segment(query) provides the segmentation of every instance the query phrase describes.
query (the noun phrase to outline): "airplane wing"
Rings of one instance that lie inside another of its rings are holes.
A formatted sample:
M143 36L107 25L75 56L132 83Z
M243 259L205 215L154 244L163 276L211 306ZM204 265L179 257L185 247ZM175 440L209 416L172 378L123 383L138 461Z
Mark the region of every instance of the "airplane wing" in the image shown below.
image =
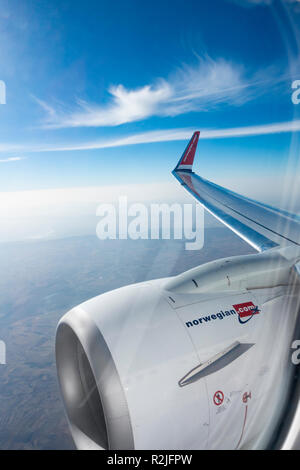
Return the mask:
M184 187L190 193L213 215L257 250L261 252L271 248L293 245L296 247L300 247L300 218L292 214L261 203L243 196L211 182L198 175L193 172L193 164L200 133L198 130L193 135L189 143L175 168L172 173Z

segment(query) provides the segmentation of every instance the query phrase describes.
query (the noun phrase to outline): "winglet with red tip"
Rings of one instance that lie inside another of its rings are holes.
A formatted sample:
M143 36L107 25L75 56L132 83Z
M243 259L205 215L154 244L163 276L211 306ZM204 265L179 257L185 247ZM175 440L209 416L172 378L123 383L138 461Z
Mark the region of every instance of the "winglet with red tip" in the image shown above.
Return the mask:
M196 131L193 135L186 148L177 165L174 170L174 171L183 170L190 172L192 171L192 168L196 150L200 133L200 131Z

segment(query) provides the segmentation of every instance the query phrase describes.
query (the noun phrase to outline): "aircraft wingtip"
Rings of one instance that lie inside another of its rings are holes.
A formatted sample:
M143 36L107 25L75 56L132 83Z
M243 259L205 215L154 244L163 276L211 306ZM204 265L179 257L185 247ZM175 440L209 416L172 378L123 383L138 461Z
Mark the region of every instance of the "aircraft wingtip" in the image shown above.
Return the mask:
M197 146L200 134L200 131L195 131L192 136L190 140L177 165L175 168L175 171L182 170L188 171L192 171L192 168L196 151Z

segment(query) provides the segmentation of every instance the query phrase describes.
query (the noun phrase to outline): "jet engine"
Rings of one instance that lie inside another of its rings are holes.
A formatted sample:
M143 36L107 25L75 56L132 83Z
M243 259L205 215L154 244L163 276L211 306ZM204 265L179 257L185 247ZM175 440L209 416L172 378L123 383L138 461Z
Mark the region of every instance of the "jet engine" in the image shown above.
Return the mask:
M288 398L293 374L289 354L297 317L298 295L289 288L294 282L293 261L278 252L272 250L257 255L241 256L213 261L175 277L145 282L121 288L98 296L72 309L59 322L56 340L56 355L59 383L72 436L78 449L213 449L264 448L269 445L274 430L280 424Z

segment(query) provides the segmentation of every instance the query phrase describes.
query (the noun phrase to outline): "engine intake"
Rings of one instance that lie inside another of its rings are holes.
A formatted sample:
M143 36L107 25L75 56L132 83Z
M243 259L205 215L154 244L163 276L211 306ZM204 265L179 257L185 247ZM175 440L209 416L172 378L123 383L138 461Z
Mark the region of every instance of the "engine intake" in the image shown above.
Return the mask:
M75 308L63 317L58 326L56 340L56 358L59 383L72 435L78 449L133 449L133 439L130 420L126 401L115 364L103 336L90 317L85 311Z

